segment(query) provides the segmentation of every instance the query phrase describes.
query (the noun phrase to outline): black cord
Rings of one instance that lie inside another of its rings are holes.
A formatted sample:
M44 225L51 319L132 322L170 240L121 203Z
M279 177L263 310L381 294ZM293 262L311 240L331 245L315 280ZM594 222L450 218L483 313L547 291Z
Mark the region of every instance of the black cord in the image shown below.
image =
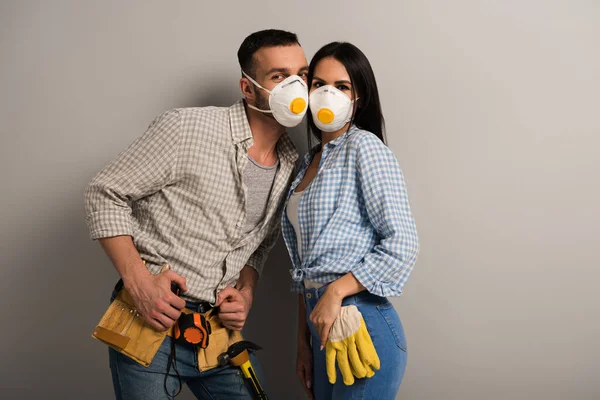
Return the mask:
M178 371L176 363L176 350L175 339L171 337L171 351L168 360L167 368L164 381L164 388L165 392L170 399L173 399L181 393L182 387L182 382L181 377ZM172 367L176 374L178 381L178 389L172 394L168 391L167 382L168 378L171 367Z

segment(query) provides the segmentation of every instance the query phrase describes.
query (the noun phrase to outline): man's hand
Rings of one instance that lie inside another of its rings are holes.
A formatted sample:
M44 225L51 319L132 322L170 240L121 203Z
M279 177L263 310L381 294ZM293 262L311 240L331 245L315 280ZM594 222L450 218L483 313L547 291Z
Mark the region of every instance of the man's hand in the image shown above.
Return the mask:
M219 293L216 304L215 306L219 307L219 313L218 315L221 322L226 329L241 331L244 325L252 304L252 290L240 290L229 286Z
M310 343L306 338L298 341L296 368L296 373L301 382L302 386L310 399L314 400L314 393L312 385L313 375L313 359L312 350Z
M100 239L100 243L121 277L125 287L132 297L137 310L152 327L160 331L166 330L172 326L185 306L185 301L171 291L171 282L175 282L183 292L188 291L185 278L177 274L168 268L157 275L153 275L149 272L135 247L131 236L125 235Z
M180 316L182 310L185 306L185 301L171 291L171 282L175 282L183 292L188 290L185 278L169 269L159 274L144 274L136 277L136 279L129 282L124 283L134 301L137 309L147 323L157 330L164 331L170 328Z

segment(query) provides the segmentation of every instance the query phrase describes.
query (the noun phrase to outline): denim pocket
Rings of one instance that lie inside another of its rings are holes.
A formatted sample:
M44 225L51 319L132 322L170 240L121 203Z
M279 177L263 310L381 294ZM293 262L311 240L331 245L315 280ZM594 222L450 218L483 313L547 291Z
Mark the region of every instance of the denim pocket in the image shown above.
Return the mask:
M395 340L396 344L402 351L406 352L407 348L406 341L402 325L400 319L391 302L387 301L376 307L379 312L387 324Z

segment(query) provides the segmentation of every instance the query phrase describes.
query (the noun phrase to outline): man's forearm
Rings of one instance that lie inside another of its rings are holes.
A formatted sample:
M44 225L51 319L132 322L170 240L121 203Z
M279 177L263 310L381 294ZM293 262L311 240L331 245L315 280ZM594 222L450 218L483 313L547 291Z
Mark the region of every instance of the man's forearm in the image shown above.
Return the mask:
M252 290L252 293L256 287L259 277L257 271L253 268L246 265L240 272L240 276L237 282L236 287L239 291L246 290Z
M149 275L149 273L133 243L131 236L118 236L114 237L99 239L100 244L113 264L123 280L125 287L130 287L131 283L136 281L139 277Z
M301 293L298 296L298 344L302 345L310 343L310 334L308 325L306 321L306 307L304 301L304 297Z
M257 271L253 268L247 265L240 271L240 276L236 284L235 288L247 296L251 296L249 298L252 302L254 293L255 288L256 288L259 276Z

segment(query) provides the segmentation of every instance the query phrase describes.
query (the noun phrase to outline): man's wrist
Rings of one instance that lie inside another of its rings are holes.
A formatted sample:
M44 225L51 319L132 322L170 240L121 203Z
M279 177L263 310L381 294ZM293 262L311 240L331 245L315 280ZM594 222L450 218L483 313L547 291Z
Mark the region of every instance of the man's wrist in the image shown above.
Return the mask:
M137 287L137 284L142 280L150 276L150 273L143 262L139 261L141 265L135 265L125 269L121 276L124 286L127 290L131 291L132 288Z
M300 348L310 348L310 339L306 337L307 338L303 337L302 338L298 338L297 347Z
M251 307L253 300L253 296L254 288L252 287L247 286L243 286L237 289L248 302L249 308Z
M297 338L298 346L310 345L310 332L308 328L308 324L303 327L299 327L298 334Z
M252 303L255 286L258 279L258 275L255 269L249 266L245 266L240 273L240 276L237 283L235 287L239 292L243 294L246 299Z

